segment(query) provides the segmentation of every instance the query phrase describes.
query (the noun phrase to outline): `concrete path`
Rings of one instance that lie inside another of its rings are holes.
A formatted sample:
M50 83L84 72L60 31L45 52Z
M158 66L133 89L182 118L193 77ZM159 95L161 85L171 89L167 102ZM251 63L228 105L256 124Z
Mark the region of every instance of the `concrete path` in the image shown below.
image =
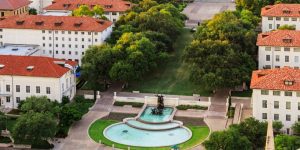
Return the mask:
M99 150L112 149L110 148L96 143L88 137L88 129L90 124L94 121L100 118L107 116L112 109L114 107L112 106L113 100L113 92L111 91L116 91L116 89L113 89L103 93L101 99L97 99L94 106L92 107L88 113L83 116L82 120L79 121L72 125L67 138L62 140L58 143L58 141L55 145L55 150Z
M197 0L192 3L188 4L188 5L183 11L183 13L187 15L189 19L189 20L186 21L186 27L188 27L190 28L198 26L198 22L200 23L204 21L205 20L211 19L214 15L220 12L227 10L234 10L235 8L235 3L232 2L232 0Z

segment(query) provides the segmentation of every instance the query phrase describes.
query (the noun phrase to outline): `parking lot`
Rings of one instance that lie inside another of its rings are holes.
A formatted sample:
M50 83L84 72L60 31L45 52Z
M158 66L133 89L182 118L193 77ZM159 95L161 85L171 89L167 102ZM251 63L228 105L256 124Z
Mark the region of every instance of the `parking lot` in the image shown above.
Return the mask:
M235 8L235 3L231 0L196 0L192 3L188 4L188 6L184 9L183 13L187 15L189 19L189 20L186 21L186 26L190 28L195 27L204 20L210 19L216 14L223 11L228 10L234 10Z

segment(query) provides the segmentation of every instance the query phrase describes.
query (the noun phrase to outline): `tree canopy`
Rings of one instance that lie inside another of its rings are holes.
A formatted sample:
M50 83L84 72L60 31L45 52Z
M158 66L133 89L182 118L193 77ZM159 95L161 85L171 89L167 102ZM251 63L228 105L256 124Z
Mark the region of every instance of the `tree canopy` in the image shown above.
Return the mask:
M82 6L78 6L80 7L78 8L74 10L73 9L72 15L75 16L88 16L92 17L96 16L95 17L107 20L107 19L104 15L104 10L101 6L97 5L92 8L91 8L87 5L80 5Z
M17 120L16 124L15 124L13 129L12 136L14 139L15 143L23 143L23 142L31 144L37 143L41 143L43 141L53 138L56 132L56 124L57 124L55 120L50 113L30 112L20 116Z
M229 11L218 14L212 19L200 25L195 33L193 42L188 46L186 48L184 56L186 61L191 65L191 74L190 79L194 82L200 85L204 85L207 89L212 90L225 87L234 87L250 80L251 71L255 69L255 63L253 55L256 53L256 33L254 30L258 22L258 18L249 11L245 10L246 11L236 12Z
M276 136L274 141L275 141L276 150L295 150L300 148L300 137L296 136L284 135L278 135Z
M46 113L48 112L54 114L58 114L59 112L59 108L58 103L51 102L46 96L36 97L38 96L30 96L32 97L27 97L25 101L24 101L20 107L21 111L25 113L32 112Z

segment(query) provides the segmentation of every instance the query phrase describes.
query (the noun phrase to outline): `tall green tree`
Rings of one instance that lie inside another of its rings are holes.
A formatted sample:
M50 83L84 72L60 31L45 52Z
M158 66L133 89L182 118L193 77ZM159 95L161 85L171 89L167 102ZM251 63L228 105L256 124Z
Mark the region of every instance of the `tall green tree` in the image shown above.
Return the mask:
M252 146L250 141L247 138L247 137L241 135L238 131L231 129L226 131L221 131L213 132L210 136L209 140L205 141L203 144L207 150L252 150Z
M104 16L104 11L103 7L102 7L98 5L97 5L92 8L91 8L87 5L80 5L82 6L78 6L80 7L72 11L73 16L87 16L100 18L105 20L109 20Z
M300 148L300 137L296 136L284 135L277 135L275 138L275 142L276 150L295 150Z
M27 113L22 115L18 118L16 123L13 129L12 136L13 138L15 143L19 143L34 144L41 143L44 141L52 139L54 137L56 130L56 125L57 123L50 113L29 112Z
M5 117L4 113L0 112L0 131L3 130L7 129L6 128L6 115Z
M112 52L112 48L109 44L104 44L100 46L93 46L87 49L85 54L82 59L82 74L83 78L84 78L92 84L92 87L94 91L98 90L99 85L104 84L105 88L107 87L107 84L110 80L109 71L115 61L115 55L113 50Z
M21 111L25 113L32 112L46 113L50 113L56 115L58 114L60 109L59 108L58 103L52 102L45 96L39 96L41 97L34 96L30 96L32 97L27 97L25 101L22 103L21 107Z
M300 122L298 122L300 121L296 122L292 125L292 129L295 134L299 135L300 133Z
M191 79L196 83L203 85L210 90L214 90L218 88L227 87L233 87L237 85L241 85L245 81L249 81L251 72L255 68L255 64L252 58L248 54L240 52L236 52L232 46L228 41L212 40L207 40L201 41L195 40L186 48L184 56L186 61L191 64Z
M279 133L280 131L283 127L284 126L282 122L280 121L273 121L273 124L272 124L274 132Z

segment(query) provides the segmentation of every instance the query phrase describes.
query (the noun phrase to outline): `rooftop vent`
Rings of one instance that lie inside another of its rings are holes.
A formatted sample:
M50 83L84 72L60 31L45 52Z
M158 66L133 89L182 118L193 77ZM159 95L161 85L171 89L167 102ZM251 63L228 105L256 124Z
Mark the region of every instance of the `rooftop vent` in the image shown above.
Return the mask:
M74 24L75 27L80 27L82 24L82 22L77 22L75 23Z
M54 61L55 64L59 65L64 66L66 62L64 61Z
M66 8L70 7L72 5L70 4L63 4L63 7Z
M286 14L290 14L292 12L290 10L286 8L287 9L283 9L283 13Z
M6 66L4 64L0 64L0 69L2 69Z
M62 21L58 21L54 23L55 25L56 26L60 26L64 23Z
M33 70L34 68L34 66L27 66L26 70L27 69L29 71Z
M45 22L43 21L36 21L35 24L37 25L41 25Z
M270 35L266 34L262 34L262 38L268 37Z
M272 8L272 6L265 6L265 9L268 10Z
M17 25L21 25L26 21L22 20L17 20L16 23Z
M129 7L132 5L129 3L124 4Z

